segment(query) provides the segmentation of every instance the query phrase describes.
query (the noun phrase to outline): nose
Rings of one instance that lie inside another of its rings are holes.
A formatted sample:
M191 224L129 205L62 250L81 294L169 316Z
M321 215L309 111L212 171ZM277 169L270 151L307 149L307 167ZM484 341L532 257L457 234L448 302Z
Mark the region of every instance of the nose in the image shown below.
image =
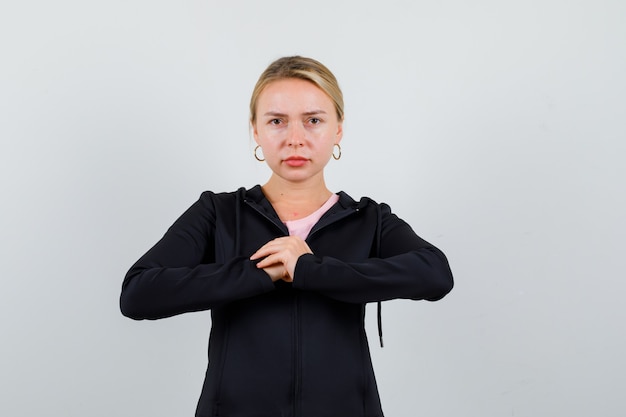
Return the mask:
M287 145L295 147L303 146L304 142L304 129L298 123L294 123L289 126L287 141Z

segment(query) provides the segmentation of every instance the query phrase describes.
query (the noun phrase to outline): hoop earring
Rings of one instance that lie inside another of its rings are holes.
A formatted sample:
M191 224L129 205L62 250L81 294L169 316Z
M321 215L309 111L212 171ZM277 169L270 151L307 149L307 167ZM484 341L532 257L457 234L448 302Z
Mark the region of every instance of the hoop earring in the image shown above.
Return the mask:
M333 145L336 146L338 151L338 155L335 154L335 149L333 148L332 156L335 160L339 160L340 159L342 154L340 145L338 144Z
M265 158L260 158L257 154L258 149L261 148L260 145L257 145L255 148L253 153L256 160L260 162L264 162L265 160Z

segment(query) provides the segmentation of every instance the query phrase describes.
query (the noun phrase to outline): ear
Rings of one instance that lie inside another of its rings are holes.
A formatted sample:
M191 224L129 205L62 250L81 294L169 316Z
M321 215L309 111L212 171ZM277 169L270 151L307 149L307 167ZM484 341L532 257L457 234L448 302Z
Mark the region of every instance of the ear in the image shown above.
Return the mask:
M337 143L341 142L343 135L343 122L339 122L338 125L336 137L335 143Z
M258 131L256 125L256 123L250 122L250 128L252 131L254 140L258 145Z

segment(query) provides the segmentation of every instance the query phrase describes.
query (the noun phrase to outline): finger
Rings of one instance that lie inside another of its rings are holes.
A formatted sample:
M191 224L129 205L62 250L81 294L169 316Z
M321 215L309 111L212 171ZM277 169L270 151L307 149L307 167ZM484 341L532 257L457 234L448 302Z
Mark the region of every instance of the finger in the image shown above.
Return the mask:
M255 252L250 258L252 260L263 258L277 252L277 250L273 245L271 246L267 244L266 244Z
M265 256L265 255L262 254L261 250L257 250L254 254L251 255L249 259L252 260L256 260L261 258Z
M283 236L282 238L278 238L270 241L265 244L258 249L250 258L252 260L258 259L279 251L281 248L285 238Z
M271 255L266 257L256 264L257 268L263 268L268 267L279 264L284 264L278 255Z

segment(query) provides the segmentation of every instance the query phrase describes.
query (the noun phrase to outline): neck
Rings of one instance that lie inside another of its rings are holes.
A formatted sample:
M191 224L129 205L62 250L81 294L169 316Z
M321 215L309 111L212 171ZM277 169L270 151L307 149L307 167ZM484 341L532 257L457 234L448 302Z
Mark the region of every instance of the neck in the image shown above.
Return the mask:
M280 202L302 203L319 202L323 203L329 198L332 192L327 188L323 177L313 181L307 181L295 183L283 179L273 174L266 184L262 186L265 195L272 204Z

